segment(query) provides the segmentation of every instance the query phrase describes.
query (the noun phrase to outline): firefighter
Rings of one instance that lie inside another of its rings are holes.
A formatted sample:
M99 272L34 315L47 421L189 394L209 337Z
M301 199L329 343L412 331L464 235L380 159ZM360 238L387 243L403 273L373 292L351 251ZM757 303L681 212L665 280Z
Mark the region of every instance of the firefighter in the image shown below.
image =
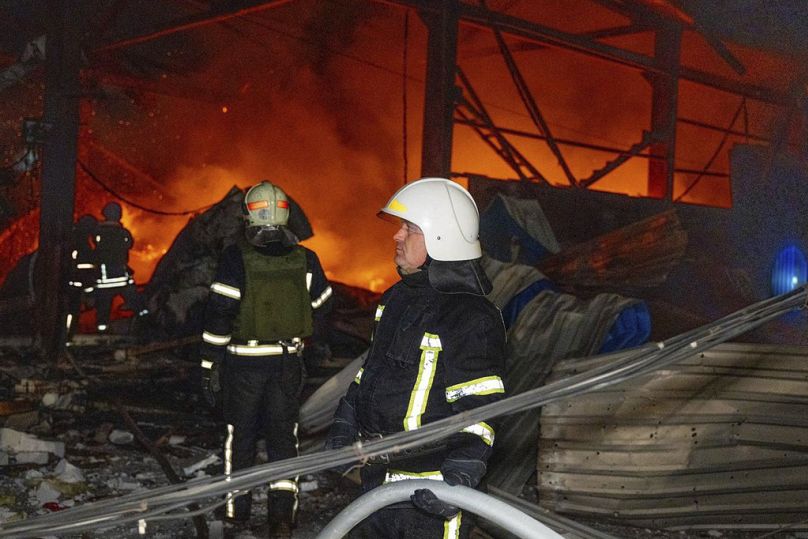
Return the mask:
M115 296L120 295L125 299L125 308L132 311L139 317L149 313L142 306L140 296L137 291L131 270L128 265L129 252L133 245L133 236L121 223L122 211L121 206L116 202L109 202L102 210L104 220L98 224L94 238L94 252L99 274L96 282L95 299L98 332L102 333L108 331L112 302Z
M330 308L332 292L316 253L296 243L297 239L287 226L291 203L281 188L267 181L262 181L248 190L242 206L245 223L245 235L222 252L206 308L201 356L203 394L210 405L215 407L220 390L226 427L224 447L224 471L226 475L254 464L257 438L265 437L269 462L297 456L297 430L303 371L301 355L305 338L322 338L325 316ZM288 538L294 525L298 501L297 477L291 477L269 483L269 517L271 536ZM244 523L250 519L251 493L234 491L226 496L225 517L229 522Z
M69 342L77 327L83 298L93 293L98 277L98 268L95 262L95 256L90 240L94 237L98 223L96 218L91 215L83 215L74 225L72 235L71 270L68 292L68 313L66 319L66 341Z
M338 407L325 447L335 450L361 440L370 440L403 431L415 430L423 425L503 398L505 389L500 375L503 371L505 331L499 310L484 297L492 288L480 264L481 251L478 236L479 215L476 205L467 190L447 179L425 178L400 188L378 214L399 220L400 227L393 237L396 246L394 259L401 279L383 294L376 311L373 339L365 362ZM388 482L412 479L430 479L476 488L482 479L494 442L494 429L489 421L465 426L443 442L373 460L360 469L363 492ZM471 524L468 517L435 497L428 489L417 490L409 503L392 505L367 518L356 532L363 537L467 537Z

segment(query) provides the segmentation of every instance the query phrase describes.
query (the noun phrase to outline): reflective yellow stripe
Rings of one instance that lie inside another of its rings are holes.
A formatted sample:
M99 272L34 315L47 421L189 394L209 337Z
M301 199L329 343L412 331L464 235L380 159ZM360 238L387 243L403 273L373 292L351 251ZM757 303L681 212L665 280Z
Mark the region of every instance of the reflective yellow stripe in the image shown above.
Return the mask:
M419 372L410 399L408 407L403 423L406 431L418 429L421 425L421 418L426 409L429 394L436 370L439 352L442 350L439 337L433 334L425 333L420 347L422 351L420 361Z
M388 470L386 473L384 483L391 483L405 480L422 479L442 481L443 477L441 471L414 472L410 472L398 470Z
M428 334L430 333L425 333L422 339L421 348L423 350L429 349L428 350L442 351L441 342L438 335Z
M504 386L500 376L488 376L451 386L446 388L446 400L451 403L470 395L487 395L497 393L504 393Z
M375 316L375 321L377 321L378 322L381 318L383 311L385 307L384 305L378 305L376 309Z
M319 308L333 293L332 287L328 286L319 297L315 300L311 302L312 308L315 309Z
M231 335L217 335L203 330L203 341L207 343L220 346L227 345L231 339Z
M360 384L362 376L364 369L362 368L360 368L355 377L354 382L358 384Z
M462 516L462 512L458 512L458 514L444 523L444 532L443 539L459 539L460 535L460 529Z
M487 445L492 446L495 438L494 430L491 426L484 422L481 422L465 427L462 431L480 436Z
M241 300L241 293L239 289L219 282L213 282L210 287L211 291L218 294L223 295L232 299Z

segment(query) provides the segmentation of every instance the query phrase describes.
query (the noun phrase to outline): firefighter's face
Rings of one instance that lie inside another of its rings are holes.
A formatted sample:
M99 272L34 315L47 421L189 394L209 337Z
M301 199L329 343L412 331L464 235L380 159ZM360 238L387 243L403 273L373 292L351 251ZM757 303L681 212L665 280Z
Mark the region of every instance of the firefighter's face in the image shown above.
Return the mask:
M394 260L397 266L406 274L415 272L426 262L427 256L427 252L423 233L418 226L408 221L402 220L401 226L393 237L396 244L396 248Z

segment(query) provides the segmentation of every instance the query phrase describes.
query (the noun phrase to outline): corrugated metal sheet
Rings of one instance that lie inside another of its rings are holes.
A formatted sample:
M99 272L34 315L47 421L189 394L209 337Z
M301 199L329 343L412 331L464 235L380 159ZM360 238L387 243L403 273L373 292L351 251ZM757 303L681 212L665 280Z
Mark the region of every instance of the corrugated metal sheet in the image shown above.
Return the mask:
M622 310L636 301L613 294L601 294L589 300L583 300L570 295L546 291L540 293L524 307L509 332L505 379L506 393L513 395L541 386L556 360L567 357L580 357L593 354L599 348L615 319ZM488 483L517 496L535 470L535 464L539 426L539 413L534 410L505 417L496 423L496 449L486 477ZM526 266L497 263L498 273L493 273L494 292L489 296L496 303L504 303L540 274L529 271ZM494 266L487 266L485 271L490 271Z
M537 200L532 198L520 198L499 194L508 212L519 225L531 236L552 253L559 253L560 247L550 224Z
M614 517L637 525L659 527L730 525L736 527L786 524L808 519L808 348L745 344L724 344L665 370L631 382L571 400L549 404L542 409L538 464L541 505L557 512ZM587 369L604 360L598 358L558 362L551 375L553 379Z

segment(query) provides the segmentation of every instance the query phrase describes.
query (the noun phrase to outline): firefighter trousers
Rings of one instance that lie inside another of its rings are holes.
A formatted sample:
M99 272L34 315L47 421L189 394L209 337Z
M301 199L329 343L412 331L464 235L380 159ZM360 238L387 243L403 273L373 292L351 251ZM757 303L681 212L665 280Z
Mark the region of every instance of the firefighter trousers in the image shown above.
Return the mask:
M255 357L251 366L225 361L222 387L226 432L224 448L224 470L226 475L254 465L256 456L256 442L263 437L266 442L268 463L298 456L297 430L299 411L299 398L302 385L303 373L301 358L294 354L285 353L277 356ZM269 520L275 522L284 521L293 524L298 502L298 490L296 477L271 482L268 486ZM251 493L235 492L228 495L225 510L226 518L242 521L249 519L251 504Z

